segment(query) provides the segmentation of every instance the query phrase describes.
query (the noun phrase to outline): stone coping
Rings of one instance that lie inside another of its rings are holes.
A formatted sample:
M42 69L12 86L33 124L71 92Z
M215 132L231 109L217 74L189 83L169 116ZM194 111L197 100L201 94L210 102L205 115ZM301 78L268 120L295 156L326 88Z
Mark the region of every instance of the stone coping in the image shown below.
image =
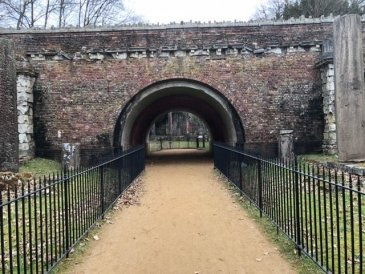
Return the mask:
M322 166L333 169L336 169L353 174L361 176L365 176L365 168L359 166L354 163L341 163L329 162L321 163Z
M58 28L52 27L49 29L37 28L16 30L11 28L0 28L0 33L7 34L51 33L62 33L66 32L68 33L77 32L75 33L84 32L108 32L128 30L160 30L177 29L200 28L214 28L237 27L252 27L271 26L294 25L323 24L333 23L338 16L333 16L317 18L306 18L304 16L297 18L292 18L288 20L276 20L256 21L242 22L244 21L202 22L183 22L179 23L173 22L169 24L139 24L107 26L86 27L82 28L71 26L64 28ZM365 15L363 15L360 20L365 24Z

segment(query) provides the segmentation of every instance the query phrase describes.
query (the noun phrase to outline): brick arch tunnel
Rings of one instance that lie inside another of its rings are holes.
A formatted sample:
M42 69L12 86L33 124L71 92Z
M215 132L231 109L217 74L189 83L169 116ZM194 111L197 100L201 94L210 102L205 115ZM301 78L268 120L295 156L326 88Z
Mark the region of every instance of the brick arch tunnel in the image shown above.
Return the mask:
M245 139L244 129L241 121L235 109L230 103L221 93L209 86L197 81L178 79L171 79L155 83L145 88L132 98L122 110L117 121L114 132L113 146L117 148L121 146L124 150L133 146L145 143L151 126L157 117L164 113L171 111L184 111L192 113L198 116L208 127L210 131L212 140L226 143L232 145L238 145L243 146Z

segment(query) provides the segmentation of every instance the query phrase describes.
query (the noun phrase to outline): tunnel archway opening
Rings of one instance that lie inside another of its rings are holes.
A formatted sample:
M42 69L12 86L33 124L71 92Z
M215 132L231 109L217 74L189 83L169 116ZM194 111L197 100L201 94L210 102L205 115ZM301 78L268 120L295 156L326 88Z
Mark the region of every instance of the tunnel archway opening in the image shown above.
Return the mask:
M211 140L225 143L234 146L238 145L243 147L245 140L244 129L241 121L237 113L234 108L230 103L220 92L209 86L203 83L195 81L183 79L171 79L155 83L145 88L132 98L121 111L115 127L114 134L113 146L124 150L139 144L145 144L152 125L157 118L163 114L175 111L182 111L193 114L200 118L209 128Z

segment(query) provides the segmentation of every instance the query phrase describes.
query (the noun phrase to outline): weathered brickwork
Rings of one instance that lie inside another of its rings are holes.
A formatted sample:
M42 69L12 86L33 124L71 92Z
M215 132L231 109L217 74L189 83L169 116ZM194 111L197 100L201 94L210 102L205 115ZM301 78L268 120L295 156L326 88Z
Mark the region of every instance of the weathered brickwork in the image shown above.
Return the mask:
M0 171L17 171L18 167L18 132L17 121L16 102L17 98L16 93L16 71L14 43L8 40L0 39L0 114Z
M268 145L272 150L276 149L280 129L293 129L295 142L303 150L321 146L324 125L323 118L320 70L314 66L318 60L323 39L332 36L332 23L318 23L314 24L215 27L126 29L107 31L90 31L7 33L0 35L15 40L18 56L29 61L38 74L34 92L35 100L35 137L38 148L60 149L62 143L81 143L81 148L92 148L109 147L113 138L113 131L120 112L130 99L144 88L159 81L171 79L191 79L208 85L222 93L236 109L241 119L245 132L246 144L253 149Z

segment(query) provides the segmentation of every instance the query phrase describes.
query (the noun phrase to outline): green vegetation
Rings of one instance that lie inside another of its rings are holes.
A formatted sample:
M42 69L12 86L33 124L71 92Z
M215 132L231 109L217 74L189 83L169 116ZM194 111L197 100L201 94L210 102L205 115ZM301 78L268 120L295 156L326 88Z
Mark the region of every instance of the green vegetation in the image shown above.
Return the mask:
M313 163L319 163L332 162L337 163L339 162L338 157L337 155L321 154L304 154L298 156L300 161L308 162Z
M34 158L20 167L20 172L27 172L32 173L33 176L38 177L42 177L54 172L60 172L61 170L61 164L56 161L42 158Z

